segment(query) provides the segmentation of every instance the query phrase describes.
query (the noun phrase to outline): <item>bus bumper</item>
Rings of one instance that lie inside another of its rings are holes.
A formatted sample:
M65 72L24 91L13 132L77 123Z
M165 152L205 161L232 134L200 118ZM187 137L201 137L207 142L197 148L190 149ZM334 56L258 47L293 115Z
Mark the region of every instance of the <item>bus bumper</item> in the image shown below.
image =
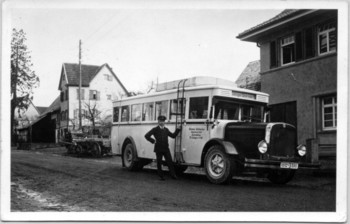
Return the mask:
M253 159L249 159L245 158L244 165L245 168L249 168L274 169L311 169L313 170L321 168L319 163L308 163L297 161L279 161L267 160Z

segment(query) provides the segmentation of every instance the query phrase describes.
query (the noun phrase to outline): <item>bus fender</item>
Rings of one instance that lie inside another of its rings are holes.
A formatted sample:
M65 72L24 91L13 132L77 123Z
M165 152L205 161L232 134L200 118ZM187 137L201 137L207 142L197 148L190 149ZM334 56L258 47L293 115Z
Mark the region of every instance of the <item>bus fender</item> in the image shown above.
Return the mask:
M238 155L238 152L235 146L230 142L226 141L222 141L222 145L224 148L226 153L232 155Z
M134 159L134 161L138 161L139 160L137 152L136 145L134 140L131 136L127 136L124 141L123 143L122 150L122 158L124 155L123 156L124 152L124 149L129 141L133 146L134 152L136 156ZM123 159L122 160L122 166L125 167L125 165Z
M203 166L204 162L205 155L206 155L210 147L215 146L213 145L218 145L222 146L227 154L232 155L238 155L238 152L236 147L230 142L222 140L224 139L213 138L215 139L210 139L205 145L202 152L201 161L201 166Z
M214 138L216 139L211 139L205 144L204 149L205 152L212 146L216 144L221 145L224 149L227 154L234 155L238 155L238 152L235 146L231 142L225 141L222 139L218 139Z

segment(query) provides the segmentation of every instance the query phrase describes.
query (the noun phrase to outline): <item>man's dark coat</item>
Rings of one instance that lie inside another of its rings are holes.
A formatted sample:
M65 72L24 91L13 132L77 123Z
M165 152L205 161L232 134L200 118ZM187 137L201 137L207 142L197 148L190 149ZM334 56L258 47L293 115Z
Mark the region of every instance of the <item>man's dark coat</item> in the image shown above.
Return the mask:
M165 126L163 129L159 126L152 128L145 136L146 139L153 144L155 143L154 150L154 152L164 152L167 150L169 150L168 137L175 138L179 132L181 130L179 129L175 129L177 130L173 133L171 133ZM153 134L154 138L151 137Z

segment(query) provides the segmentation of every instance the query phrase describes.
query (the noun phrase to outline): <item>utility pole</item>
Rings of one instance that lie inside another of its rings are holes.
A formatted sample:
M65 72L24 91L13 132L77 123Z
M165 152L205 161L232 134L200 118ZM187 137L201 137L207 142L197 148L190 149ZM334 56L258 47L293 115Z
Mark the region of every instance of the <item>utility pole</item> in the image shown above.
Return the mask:
M81 93L82 77L81 60L81 40L79 40L79 130L83 129L82 128L82 124L81 107Z

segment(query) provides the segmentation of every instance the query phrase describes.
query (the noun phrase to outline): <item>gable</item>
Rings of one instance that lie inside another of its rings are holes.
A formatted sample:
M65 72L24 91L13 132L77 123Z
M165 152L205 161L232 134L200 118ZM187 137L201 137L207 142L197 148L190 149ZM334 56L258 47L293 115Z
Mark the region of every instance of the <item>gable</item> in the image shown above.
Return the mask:
M125 95L129 96L129 93L124 86L120 81L113 71L109 66L108 64L103 64L99 69L96 74L90 82L90 83L93 82L94 79L98 77L99 78L105 79L104 75L107 75L105 74L111 75L111 78L118 83L122 90ZM107 82L107 79L106 80Z

